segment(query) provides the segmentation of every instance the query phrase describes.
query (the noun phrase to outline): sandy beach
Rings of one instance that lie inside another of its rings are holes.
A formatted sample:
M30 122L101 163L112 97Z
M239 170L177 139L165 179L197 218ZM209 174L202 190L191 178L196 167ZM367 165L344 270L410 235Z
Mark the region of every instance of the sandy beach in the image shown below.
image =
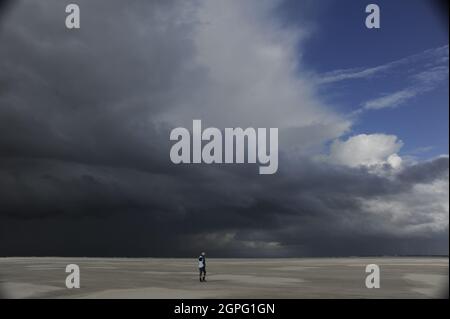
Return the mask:
M448 258L330 258L296 259L208 259L207 282L199 283L195 259L115 258L48 258L0 258L0 279L2 296L8 298L181 298L185 299L198 298L438 298L447 296L448 288ZM365 285L366 276L365 267L369 264L377 264L381 268L380 289L368 289ZM80 289L68 289L65 285L66 276L65 267L69 264L77 264L80 269Z

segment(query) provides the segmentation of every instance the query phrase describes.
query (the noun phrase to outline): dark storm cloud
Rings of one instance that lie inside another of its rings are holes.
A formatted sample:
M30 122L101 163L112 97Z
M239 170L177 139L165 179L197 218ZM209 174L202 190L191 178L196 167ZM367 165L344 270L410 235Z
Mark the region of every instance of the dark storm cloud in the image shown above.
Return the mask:
M65 2L48 2L44 4L33 2L28 5L17 6L9 18L13 21L6 24L2 31L2 42L9 44L1 48L1 70L3 86L1 120L9 125L3 125L3 133L0 138L1 155L8 156L41 157L109 165L129 165L146 169L160 169L161 141L166 139L169 129L153 127L147 123L158 112L158 108L165 107L177 102L178 95L171 91L172 83L179 79L178 71L184 67L192 49L187 39L186 26L171 16L164 4L155 2L148 5L135 3L126 8L141 18L135 20L122 11L117 2L94 2L83 13L83 28L71 34L63 27ZM161 24L165 28L159 31Z
M448 179L448 173L449 161L448 157L442 157L434 160L421 163L419 163L416 165L408 167L398 175L400 180L406 183L427 183L431 182L436 179L446 177L445 171L447 174Z
M408 193L414 184L375 176L363 170L307 165L294 176L282 172L265 180L223 175L222 171L203 180L159 175L125 169L92 167L78 164L52 163L33 165L14 160L15 168L3 163L9 173L2 173L2 204L2 232L5 237L1 249L7 252L15 247L25 252L26 248L44 252L46 247L55 254L100 254L150 255L154 252L163 255L195 253L199 240L218 254L242 254L255 255L267 253L267 248L262 244L251 249L256 243L276 242L284 248L283 253L315 255L328 254L334 255L381 253L387 249L393 254L397 248L404 253L426 253L429 242L434 242L433 237L419 240L414 234L399 237L384 226L389 220L364 210L360 200ZM24 238L38 236L40 241L25 241L26 247L11 242L18 234L10 233L19 229L28 231ZM400 248L405 241L416 242L414 250ZM52 239L63 237L65 242L51 245ZM448 174L448 166L442 165L441 176ZM109 244L117 249L99 250ZM394 240L401 246L391 247ZM445 231L437 236L445 238ZM357 238L357 243L351 244Z
M448 218L445 226L445 200L442 208L431 203L408 219L404 219L404 209L420 206L415 202L408 204L411 196L425 203L431 200L426 187L448 188L448 156L406 167L400 173L375 174L366 167L352 168L314 160L301 151L299 156L291 156L289 147L281 147L279 173L269 176L258 175L256 166L236 166L176 166L169 161L169 131L176 124L183 123L203 114L210 122L221 123L225 102L265 106L257 94L242 92L228 69L245 68L236 78L244 78L241 84L250 89L255 76L236 59L230 59L230 67L207 68L195 61L216 40L208 34L195 38L196 27L209 24L199 20L194 12L198 2L138 1L125 5L120 1L79 1L82 11L82 28L68 32L64 27L64 1L19 3L6 17L0 34L0 74L0 255L187 256L204 249L217 256L271 256L430 253L448 253ZM291 105L299 119L294 127L288 112L284 120L279 109L257 116L248 126L275 120L285 134L282 140L318 146L325 140L338 137L346 127L346 123L325 109L305 91L302 108ZM279 69L270 69L264 75L271 74L283 86L283 93L261 91L262 96L280 98L280 110L293 93L285 86L295 80L279 75ZM229 117L241 120L252 118L241 105L231 105ZM272 59L281 55L274 47L263 47L262 57ZM389 203L392 213L386 214L379 206L385 202ZM213 76L216 72L224 76L218 80ZM266 83L257 82L257 90ZM237 48L227 46L232 54ZM245 35L246 25L240 26Z

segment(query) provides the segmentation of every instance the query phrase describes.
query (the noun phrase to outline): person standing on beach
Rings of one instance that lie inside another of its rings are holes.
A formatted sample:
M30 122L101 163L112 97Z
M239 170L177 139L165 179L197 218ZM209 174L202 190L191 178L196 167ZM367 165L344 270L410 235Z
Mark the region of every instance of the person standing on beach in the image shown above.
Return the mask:
M202 252L198 259L199 261L198 265L199 267L199 278L200 282L202 282L206 281L205 276L206 278L206 261L205 252Z

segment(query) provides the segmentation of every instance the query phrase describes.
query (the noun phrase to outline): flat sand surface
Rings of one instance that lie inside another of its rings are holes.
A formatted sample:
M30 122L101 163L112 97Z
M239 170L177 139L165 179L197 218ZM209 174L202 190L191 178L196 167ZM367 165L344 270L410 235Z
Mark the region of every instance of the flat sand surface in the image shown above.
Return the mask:
M448 258L386 258L316 258L294 259L207 259L207 282L199 283L197 269L197 259L113 258L32 258L0 258L0 290L2 297L13 298L181 298L185 299L198 298L436 298L448 296ZM376 264L381 268L380 289L368 289L365 285L366 272L365 267L369 264ZM81 287L77 289L67 289L65 285L66 276L65 267L69 264L76 264L80 267Z

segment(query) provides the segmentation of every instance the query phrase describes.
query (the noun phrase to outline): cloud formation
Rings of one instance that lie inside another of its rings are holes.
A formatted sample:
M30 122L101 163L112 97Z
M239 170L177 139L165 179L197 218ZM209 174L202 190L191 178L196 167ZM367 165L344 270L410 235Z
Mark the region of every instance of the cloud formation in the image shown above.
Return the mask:
M346 141L336 140L333 142L330 148L330 160L338 164L351 167L366 166L370 166L388 164L396 168L401 165L401 160L397 154L400 150L403 144L395 135L373 134L370 135L364 134L359 135L350 137Z
M362 79L366 79L371 78L377 75L381 76L385 73L392 72L402 67L421 64L429 68L438 65L442 66L443 65L448 64L449 50L449 45L427 50L423 52L409 56L374 67L367 67L336 70L322 74L318 76L317 83L322 84L326 84L349 80Z
M387 171L398 162L401 143L397 137L384 134L358 135L342 141L342 135L350 130L352 124L318 96L316 85L298 58L307 29L289 28L279 22L274 12L278 1L138 1L125 4L121 1L78 1L82 11L81 30L67 31L62 21L65 3L58 1L22 2L11 7L0 29L0 52L0 168L0 255L188 256L205 250L216 256L299 256L448 253L448 172L448 157L410 164L385 174L374 173L369 166L376 164ZM205 125L217 127L278 127L280 131L280 162L277 175L260 176L252 165L218 166L199 165L183 166L171 164L169 133L172 127L192 125L192 119L201 119ZM317 161L313 158L324 150L331 141L331 161Z
M361 110L377 110L387 108L394 108L422 94L429 92L433 90L448 78L448 66L437 66L427 70L423 71L413 76L413 83L411 86L365 102L363 105Z
M385 64L373 67L344 69L328 72L317 77L316 82L319 85L330 85L344 81L359 80L367 80L375 78L383 78L391 74L401 74L404 82L408 83L407 86L395 91L381 94L362 103L360 108L353 112L353 116L369 110L378 110L388 108L394 108L404 104L414 98L428 92L432 91L445 82L448 78L449 46L444 46L430 49L420 53L402 58L398 60L389 62Z

